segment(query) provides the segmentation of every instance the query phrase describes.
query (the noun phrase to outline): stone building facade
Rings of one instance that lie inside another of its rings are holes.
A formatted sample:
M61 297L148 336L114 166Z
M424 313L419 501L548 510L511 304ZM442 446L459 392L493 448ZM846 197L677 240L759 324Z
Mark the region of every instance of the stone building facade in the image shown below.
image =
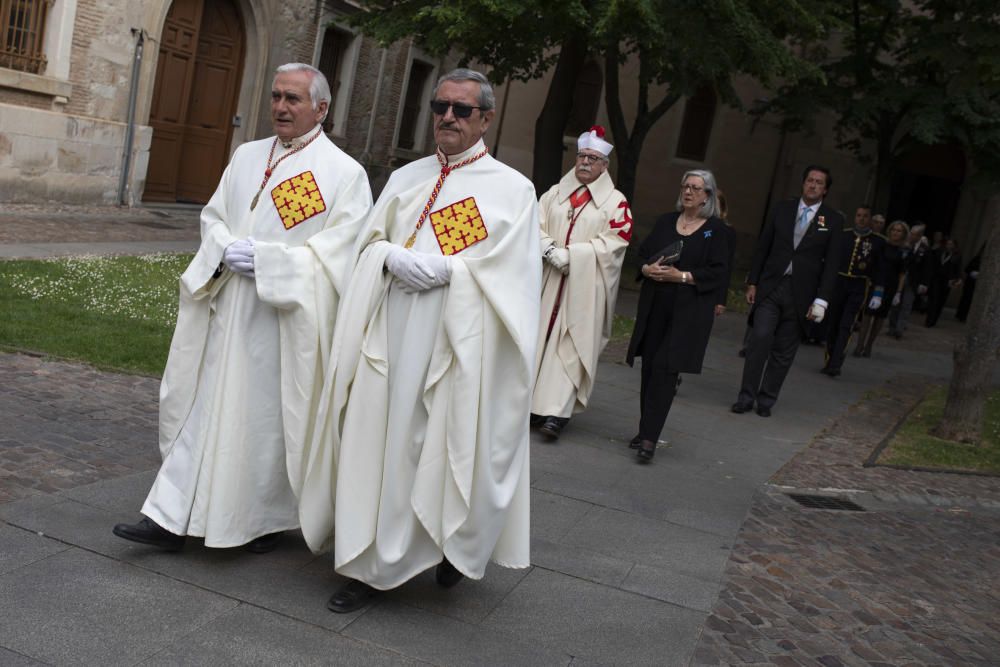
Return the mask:
M53 201L96 204L206 201L236 145L271 134L268 93L274 67L292 61L312 63L328 74L334 95L329 121L331 139L366 167L377 195L391 171L433 149L428 102L437 77L455 65L457 57L433 58L408 39L385 47L351 29L349 15L362 10L353 0L15 0L23 14L6 19L23 22L21 43L0 42L0 202ZM872 171L835 146L828 123L809 136L782 133L775 119L756 121L743 111L724 106L708 92L680 102L654 126L645 143L632 204L640 232L657 214L673 208L680 175L691 168L711 168L728 195L731 221L739 233L740 255L745 262L771 203L798 193L802 169L811 162L831 166L837 180L828 200L851 216L854 207L870 198ZM940 159L915 159L893 190L943 205L928 224L967 237L966 247L983 234L976 221L983 202L962 187L961 155L942 173ZM497 84L497 115L485 140L501 160L531 176L534 125L547 92L548 79ZM577 124L606 123L599 64L588 69L586 105L573 115ZM750 80L737 85L745 109L769 94ZM566 132L565 168L569 168L575 152L575 129ZM915 215L903 205L890 203L890 218ZM634 90L624 90L625 115L634 97ZM635 81L634 73L622 72L623 82Z

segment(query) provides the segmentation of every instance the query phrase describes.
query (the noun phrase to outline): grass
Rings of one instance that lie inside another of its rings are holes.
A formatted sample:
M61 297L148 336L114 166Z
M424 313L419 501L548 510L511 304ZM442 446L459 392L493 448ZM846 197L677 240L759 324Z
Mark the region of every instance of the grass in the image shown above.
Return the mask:
M906 467L966 471L1000 474L1000 390L993 390L986 399L981 443L977 446L946 440L934 436L929 433L940 422L943 412L946 394L946 387L938 387L929 392L901 426L879 458L878 463Z
M162 374L177 313L178 278L191 259L191 254L155 254L136 257L80 257L39 260L12 260L0 263L0 347L10 350L31 351L68 359L80 360L101 368L155 375Z

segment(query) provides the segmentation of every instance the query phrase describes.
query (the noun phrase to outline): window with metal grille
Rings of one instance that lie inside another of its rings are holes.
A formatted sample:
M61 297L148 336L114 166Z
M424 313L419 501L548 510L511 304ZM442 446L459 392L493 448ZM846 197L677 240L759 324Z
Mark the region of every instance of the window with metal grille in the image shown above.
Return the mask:
M54 0L0 0L0 67L18 70L36 74L43 74L46 67L46 60L43 47L46 19Z

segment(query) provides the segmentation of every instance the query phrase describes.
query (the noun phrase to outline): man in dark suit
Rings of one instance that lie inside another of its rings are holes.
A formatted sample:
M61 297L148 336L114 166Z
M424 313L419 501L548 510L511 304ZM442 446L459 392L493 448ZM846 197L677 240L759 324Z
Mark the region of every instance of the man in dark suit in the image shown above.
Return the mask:
M757 242L747 282L746 299L751 304L750 323L751 330L739 396L731 411L743 414L756 406L757 415L769 417L808 323L822 321L836 281L836 260L844 223L844 216L822 202L833 182L830 171L824 167L810 166L804 171L801 198L780 203L774 209Z

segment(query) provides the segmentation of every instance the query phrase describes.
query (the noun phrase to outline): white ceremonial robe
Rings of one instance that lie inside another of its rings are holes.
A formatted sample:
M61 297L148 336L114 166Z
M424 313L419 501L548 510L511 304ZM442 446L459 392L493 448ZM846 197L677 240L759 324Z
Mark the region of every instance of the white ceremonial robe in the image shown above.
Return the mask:
M313 385L322 386L322 371L333 322L325 321L322 329L309 321L316 315L281 303L269 303L256 280L224 270L216 276L226 246L239 239L254 237L258 251L300 247L321 231L329 253L326 281L336 289L325 293L327 312L336 312L337 291L343 290L352 267L355 239L371 206L371 192L362 167L322 135L276 166L254 210L249 207L261 184L273 138L239 146L212 197L201 213L201 246L180 280L180 308L160 391L160 449L164 460L141 512L175 534L205 537L206 547L230 547L244 544L262 535L298 527L297 504L293 490L300 453L314 423ZM295 194L273 200L272 190L293 186ZM278 144L273 159L289 151ZM316 201L315 188L325 210Z
M607 171L588 186L592 198L577 216L567 244L573 210L569 197L582 185L571 170L540 199L541 243L543 250L550 245L568 248L570 256L569 272L567 276L546 262L543 269L540 323L535 366L537 371L532 400L532 414L567 418L586 409L594 385L599 356L610 338L622 264L632 232L632 219L625 196L615 188Z
M441 561L443 554L467 577L481 579L489 559L513 569L529 566L529 447L528 418L540 289L540 253L537 237L537 204L531 182L488 155L448 175L432 211L473 200L489 236L452 255L451 284L410 295L401 290L383 266L390 242L401 246L411 234L440 173L436 156L426 157L394 172L375 206L362 239L363 249L342 307L334 337L332 382L324 391L323 406L328 409L315 451L333 450L310 461L306 487L312 484L312 465L337 464L335 505L302 507L304 536L315 551L334 548L336 571L380 589L393 588ZM414 249L425 253L442 253L433 228L433 212L417 235ZM325 531L306 532L306 512L327 515ZM451 160L453 164L484 150L483 142Z

